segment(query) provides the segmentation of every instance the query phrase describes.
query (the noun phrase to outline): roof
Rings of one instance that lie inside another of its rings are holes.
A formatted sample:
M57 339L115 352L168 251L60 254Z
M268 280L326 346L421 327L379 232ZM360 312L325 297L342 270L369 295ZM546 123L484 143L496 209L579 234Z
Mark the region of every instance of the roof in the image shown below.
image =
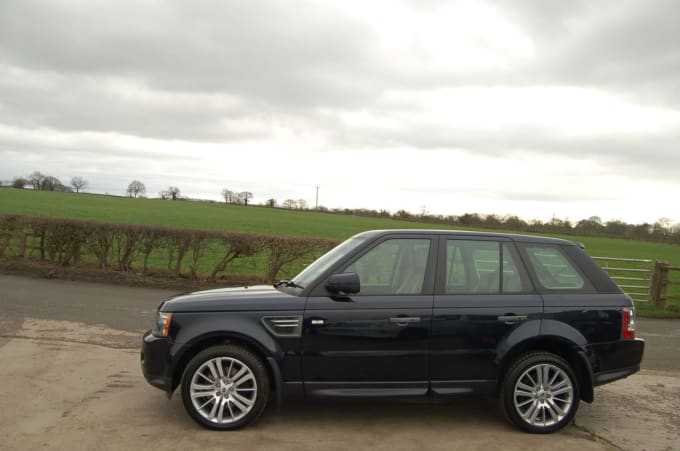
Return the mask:
M475 237L502 238L511 240L516 242L539 243L560 245L579 246L577 243L567 240L556 238L530 235L507 233L451 230L431 229L387 229L383 230L373 230L360 233L354 237L371 238L385 235L394 234L408 235L411 234L423 234L446 235L454 237Z

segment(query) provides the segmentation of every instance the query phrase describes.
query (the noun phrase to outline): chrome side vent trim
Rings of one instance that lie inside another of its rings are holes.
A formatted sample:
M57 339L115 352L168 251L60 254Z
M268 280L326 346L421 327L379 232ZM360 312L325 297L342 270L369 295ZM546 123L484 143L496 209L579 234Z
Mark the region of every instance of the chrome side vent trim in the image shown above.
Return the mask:
M285 337L301 337L302 329L303 316L274 316L272 317L263 317L261 320L263 324L274 336Z

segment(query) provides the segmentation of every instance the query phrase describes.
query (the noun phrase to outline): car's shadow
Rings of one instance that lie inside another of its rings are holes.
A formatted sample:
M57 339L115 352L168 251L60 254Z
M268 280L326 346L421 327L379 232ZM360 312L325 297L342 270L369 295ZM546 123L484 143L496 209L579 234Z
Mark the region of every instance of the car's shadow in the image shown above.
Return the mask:
M504 419L498 407L497 399L490 397L462 397L433 401L427 400L343 399L331 399L285 402L280 408L272 401L256 424L257 429L271 429L298 427L346 430L349 433L363 427L382 428L392 429L402 427L421 425L431 429L459 427L487 425L492 428L512 429ZM185 412L180 396L177 392L171 402L157 412L164 417L162 421L185 426L193 422Z

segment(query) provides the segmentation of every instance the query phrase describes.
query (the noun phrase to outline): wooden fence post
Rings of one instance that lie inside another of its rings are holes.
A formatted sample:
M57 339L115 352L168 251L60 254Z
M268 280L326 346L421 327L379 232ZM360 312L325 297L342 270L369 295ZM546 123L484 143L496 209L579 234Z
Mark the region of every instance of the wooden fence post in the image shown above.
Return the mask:
M651 300L656 307L664 308L667 297L667 290L669 274L669 270L670 264L666 261L661 260L655 261L651 287L650 291L651 295Z

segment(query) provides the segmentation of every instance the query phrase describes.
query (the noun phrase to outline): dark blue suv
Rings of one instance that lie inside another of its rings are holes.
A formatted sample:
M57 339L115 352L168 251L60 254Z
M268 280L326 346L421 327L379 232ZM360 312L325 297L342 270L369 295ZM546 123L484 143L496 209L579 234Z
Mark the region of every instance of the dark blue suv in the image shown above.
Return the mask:
M511 234L420 230L369 231L352 237L311 264L296 277L273 285L200 291L168 299L159 306L156 328L144 334L141 358L144 375L150 384L166 391L169 397L180 384L184 404L191 417L205 427L224 430L238 428L257 419L273 395L277 403L292 398L343 397L440 397L471 394L498 395L506 418L524 431L543 433L559 430L573 418L580 401L593 402L595 386L623 378L639 370L645 342L635 338L634 303L577 244L563 240Z

